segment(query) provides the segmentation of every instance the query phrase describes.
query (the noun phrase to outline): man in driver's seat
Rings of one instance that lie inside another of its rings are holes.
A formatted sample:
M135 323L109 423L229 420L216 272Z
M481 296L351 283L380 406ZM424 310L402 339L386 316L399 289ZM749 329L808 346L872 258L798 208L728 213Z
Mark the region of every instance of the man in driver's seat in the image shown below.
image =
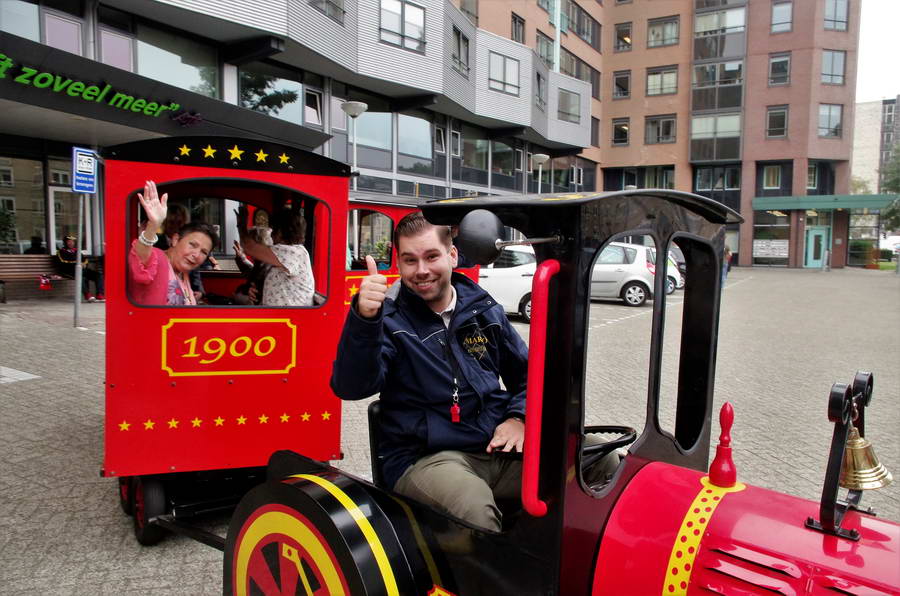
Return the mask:
M528 349L508 320L502 307L476 283L452 270L458 262L449 227L430 225L419 211L401 219L394 233L401 283L389 288L371 256L367 256L368 273L355 296L343 330L331 381L332 390L343 399L361 399L380 392L381 403L383 474L386 485L397 492L443 510L470 523L494 531L501 530L501 516L495 498L515 498L520 492L522 460L495 456L494 451L521 452L524 436L525 391Z

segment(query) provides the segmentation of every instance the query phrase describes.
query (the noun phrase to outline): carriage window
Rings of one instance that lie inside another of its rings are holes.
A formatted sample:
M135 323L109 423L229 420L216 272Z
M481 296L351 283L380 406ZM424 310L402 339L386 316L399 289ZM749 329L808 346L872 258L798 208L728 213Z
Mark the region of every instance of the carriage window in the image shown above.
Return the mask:
M654 277L652 270L652 239L648 236L617 237L596 253L590 275L590 295L585 384L584 439L581 467L583 481L594 490L601 490L606 484L607 478L615 472L630 442L626 427L634 429L637 436L642 432L646 416L647 374L650 353L649 345L652 317L651 295ZM621 383L622 378L629 378L629 383Z
M390 269L392 261L392 240L393 222L389 217L377 211L361 209L350 210L348 223L347 270L366 270L365 256L370 255L374 258L379 269Z
M134 191L130 200L126 252L126 288L132 303L149 306L229 306L308 307L324 303L327 292L328 209L323 203L285 189L244 182L223 182L205 180L159 185L158 194L169 193L167 215L160 221L159 201L142 207Z

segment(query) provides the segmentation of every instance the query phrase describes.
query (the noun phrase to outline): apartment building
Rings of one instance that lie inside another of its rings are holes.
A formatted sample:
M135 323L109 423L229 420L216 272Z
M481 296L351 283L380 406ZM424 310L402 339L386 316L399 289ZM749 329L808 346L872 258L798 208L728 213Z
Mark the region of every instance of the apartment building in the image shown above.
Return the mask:
M598 164L597 189L616 190L629 186L679 189L713 198L740 212L746 222L727 231L727 241L739 264L821 267L827 257L835 268L847 264L850 228L861 228L867 220L851 219L854 214L866 215L880 199L865 200L848 196L860 6L861 0L561 0L557 10L556 0L461 0L468 14L477 16L478 26L534 47L551 67L591 83L591 145L579 155ZM554 62L553 45L559 40L559 59Z
M551 70L531 47L478 27L460 7L446 0L1 0L0 5L0 207L13 214L14 239L0 247L5 252L22 252L36 236L52 251L76 228L77 200L70 191L72 146L102 147L151 137L186 134L240 135L293 144L342 161L351 162L351 121L340 107L347 100L366 102L369 109L355 120L359 191L423 197L502 195L537 191L539 171L543 191L594 190L596 164L576 155L590 143L591 84ZM86 236L95 254L102 250L104 196L96 195L88 203ZM541 167L532 168L534 153L550 157ZM227 213L218 215L227 229Z

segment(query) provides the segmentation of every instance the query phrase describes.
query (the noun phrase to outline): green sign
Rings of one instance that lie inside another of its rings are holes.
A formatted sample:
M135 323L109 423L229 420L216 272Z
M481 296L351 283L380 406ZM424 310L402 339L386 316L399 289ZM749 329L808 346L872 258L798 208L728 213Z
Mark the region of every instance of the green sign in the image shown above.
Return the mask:
M14 83L46 90L50 92L63 94L86 101L104 104L119 109L151 117L157 117L166 112L174 113L180 108L180 104L171 102L167 104L133 96L126 93L117 91L108 84L104 85L91 84L69 78L62 75L45 72L23 65L18 65L18 75L13 68L17 66L11 59L0 52L0 79L11 78Z

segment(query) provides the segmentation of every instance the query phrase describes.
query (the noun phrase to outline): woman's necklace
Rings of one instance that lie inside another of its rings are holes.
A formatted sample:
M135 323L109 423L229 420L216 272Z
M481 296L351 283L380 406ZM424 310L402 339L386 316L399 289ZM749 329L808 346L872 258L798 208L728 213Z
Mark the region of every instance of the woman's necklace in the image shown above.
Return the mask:
M175 268L172 255L171 256L167 250L166 254L169 264L182 291L184 299L186 305L196 305L196 300L186 274Z

